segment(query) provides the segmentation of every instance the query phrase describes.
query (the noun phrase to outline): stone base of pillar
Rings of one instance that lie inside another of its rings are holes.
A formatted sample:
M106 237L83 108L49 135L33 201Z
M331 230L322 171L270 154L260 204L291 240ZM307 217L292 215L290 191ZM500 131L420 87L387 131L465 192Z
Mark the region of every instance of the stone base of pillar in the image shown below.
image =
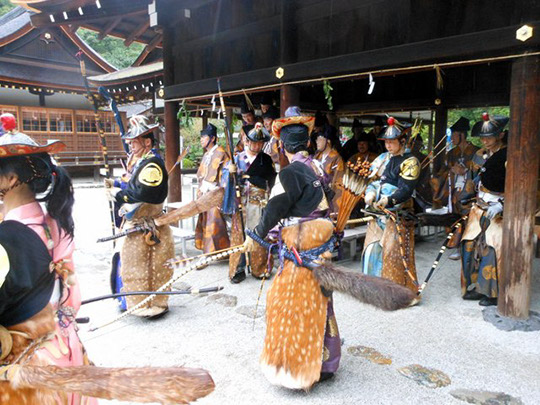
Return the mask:
M484 320L491 323L500 330L507 331L518 331L531 332L540 330L540 313L533 311L529 311L529 318L524 320L516 319L502 316L499 313L496 306L491 306L486 308L482 311Z

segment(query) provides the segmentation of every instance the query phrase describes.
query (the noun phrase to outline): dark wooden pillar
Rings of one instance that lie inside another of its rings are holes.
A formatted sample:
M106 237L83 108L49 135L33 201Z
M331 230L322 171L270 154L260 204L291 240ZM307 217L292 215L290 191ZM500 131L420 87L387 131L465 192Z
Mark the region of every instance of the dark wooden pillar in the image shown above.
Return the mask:
M281 85L280 102L280 115L283 117L287 108L295 105L299 105L299 90L295 86L289 85Z
M178 102L166 101L164 109L165 114L165 162L167 170L170 170L177 160L180 153L180 132L179 123L177 118L178 108ZM163 71L165 88L175 84L175 74L173 49L174 41L174 30L168 27L163 27L163 53L164 67ZM169 187L168 202L180 202L182 198L181 169L178 165L169 177Z
M502 267L499 271L499 289L498 312L504 316L519 319L525 319L529 317L531 273L533 262L533 240L534 212L536 208L537 179L540 159L540 92L540 56L531 56L517 59L512 66L510 103L510 125L509 129L507 167L506 175L502 250Z
M180 132L179 123L177 118L178 108L176 102L165 102L165 161L167 170L170 170L176 162L178 158L180 149ZM174 202L181 201L182 197L181 192L181 169L179 165L172 171L169 177L169 187L168 202Z
M441 103L435 107L435 129L434 133L433 148L438 144L440 140L446 137L447 122L448 116L448 111L446 106ZM433 165L433 173L438 172L441 166L443 160L445 156L444 151L435 158ZM440 150L446 146L445 141L442 141L440 145L435 149L433 151L433 156L436 156Z

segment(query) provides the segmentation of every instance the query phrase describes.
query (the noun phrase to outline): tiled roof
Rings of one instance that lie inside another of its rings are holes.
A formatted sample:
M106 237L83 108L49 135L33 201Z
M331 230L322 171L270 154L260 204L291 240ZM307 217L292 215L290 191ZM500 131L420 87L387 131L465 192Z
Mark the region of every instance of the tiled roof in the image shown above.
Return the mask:
M163 70L163 62L159 61L151 64L135 67L130 67L106 74L94 76L88 78L91 82L103 84L112 84L118 82L122 82L128 80L132 80L135 78L155 74L160 74Z
M31 12L21 7L17 7L0 17L0 40L9 36L15 33L30 23L30 17L32 14Z

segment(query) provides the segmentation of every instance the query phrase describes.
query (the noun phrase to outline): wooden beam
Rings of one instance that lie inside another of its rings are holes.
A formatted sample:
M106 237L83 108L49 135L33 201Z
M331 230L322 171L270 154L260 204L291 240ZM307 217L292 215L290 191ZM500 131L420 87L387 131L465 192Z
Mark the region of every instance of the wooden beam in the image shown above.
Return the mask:
M162 41L162 36L161 34L157 34L143 50L132 65L133 66L140 66L142 63L146 58Z
M122 17L118 17L110 20L107 24L103 29L103 30L99 32L98 37L99 40L103 40L122 20Z
M533 264L533 241L534 213L536 209L536 198L538 175L540 160L540 108L540 56L531 56L514 61L512 69L510 107L510 124L508 140L508 150L506 172L504 213L502 243L502 265L498 270L499 282L498 312L504 316L517 319L527 319L529 315L531 280L531 272Z
M49 14L41 13L30 16L32 24L36 27L43 27L63 25L76 24L83 26L93 22L103 23L103 20L115 17L129 18L134 16L147 14L147 8L142 9L132 5L132 1L134 2L137 0L131 0L123 7L119 7L112 9L97 9L93 12L82 16L78 15L74 15L67 20L64 19L60 13L54 16L56 22L51 22Z
M145 32L149 27L150 23L148 19L146 22L128 36L124 42L124 46L128 47L132 44L134 40Z
M282 81L300 80L308 78L329 76L330 75L369 71L384 68L395 68L457 60L474 59L476 55L489 56L519 53L537 49L540 45L540 35L535 36L524 43L515 40L515 33L519 26L511 26L503 28L461 35L367 51L296 63L283 66L285 73ZM269 84L279 85L280 80L275 78L276 65L271 67L223 76L221 80L223 91L229 91ZM177 99L193 96L215 94L216 77L201 80L188 82L179 84L166 88L166 99ZM536 30L540 30L540 21L528 23Z

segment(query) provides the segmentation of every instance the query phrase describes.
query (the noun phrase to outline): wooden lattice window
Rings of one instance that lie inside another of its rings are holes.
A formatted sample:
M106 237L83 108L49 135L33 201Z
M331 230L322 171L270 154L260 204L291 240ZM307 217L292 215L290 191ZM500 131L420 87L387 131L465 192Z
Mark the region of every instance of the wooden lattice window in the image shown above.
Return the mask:
M69 112L58 112L51 111L49 114L49 124L51 132L66 132L70 133L73 132L72 118L72 114Z
M76 118L77 133L97 133L95 119L93 114L89 113L88 114L82 113L77 113Z
M14 115L16 120L18 119L18 112L16 107L14 107L0 106L0 114L9 113L13 114Z
M43 110L23 109L22 113L23 127L23 131L27 131L48 132L48 124L47 113Z
M106 133L117 133L117 127L115 119L113 114L111 113L106 112L104 113L100 113L100 118L103 124L105 134Z

